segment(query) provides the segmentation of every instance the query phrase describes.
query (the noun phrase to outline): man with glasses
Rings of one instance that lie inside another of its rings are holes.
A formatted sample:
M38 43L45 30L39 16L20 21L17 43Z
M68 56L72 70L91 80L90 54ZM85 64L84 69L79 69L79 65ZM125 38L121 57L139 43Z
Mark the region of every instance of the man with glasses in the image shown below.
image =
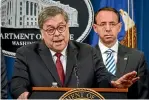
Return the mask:
M94 25L93 26L94 30L99 36L99 41L98 45L96 45L97 50L99 50L102 56L104 64L108 71L114 75L119 78L120 77L125 74L134 70L137 72L137 76L141 77L140 78L140 80L139 80L130 87L128 93L128 98L130 99L134 99L147 98L148 92L149 91L148 86L147 67L147 65L144 58L144 54L138 50L126 47L120 44L117 39L118 34L121 30L121 27L122 25L120 21L120 15L118 11L113 8L108 7L104 7L104 8L99 9L95 15Z
M68 16L64 10L60 8L55 6L50 6L52 7L47 7L43 9L43 11L39 14L38 18L38 22L42 37L42 41L38 42L28 45L22 47L17 50L16 54L16 58L14 68L14 74L12 78L11 85L11 93L14 98L22 99L26 99L34 96L34 98L48 98L49 94L45 96L36 94L36 92L32 92L32 87L51 87L55 86L62 87L77 87L82 88L103 87L107 87L126 88L130 86L140 78L136 76L136 72L131 72L114 81L114 76L106 70L104 66L100 55L96 51L96 49L86 44L75 42L77 41L69 41L69 33ZM56 93L52 95L57 95Z

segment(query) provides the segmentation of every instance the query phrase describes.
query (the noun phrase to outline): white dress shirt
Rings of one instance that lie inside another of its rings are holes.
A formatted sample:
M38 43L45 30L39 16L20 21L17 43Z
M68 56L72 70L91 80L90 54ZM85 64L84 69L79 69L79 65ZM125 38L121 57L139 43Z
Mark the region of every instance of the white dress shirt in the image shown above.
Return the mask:
M104 64L106 63L107 54L104 52L108 50L108 49L112 49L114 51L113 54L115 61L115 65L117 63L117 59L118 49L118 41L116 41L116 43L110 48L107 47L99 41L98 45L101 51L102 56Z
M61 61L63 66L64 73L66 74L66 70L67 56L66 49L68 47L65 47L65 49L61 52L62 56L60 58ZM49 51L51 52L53 59L53 60L56 65L56 62L57 58L55 54L56 54L56 52L51 50Z

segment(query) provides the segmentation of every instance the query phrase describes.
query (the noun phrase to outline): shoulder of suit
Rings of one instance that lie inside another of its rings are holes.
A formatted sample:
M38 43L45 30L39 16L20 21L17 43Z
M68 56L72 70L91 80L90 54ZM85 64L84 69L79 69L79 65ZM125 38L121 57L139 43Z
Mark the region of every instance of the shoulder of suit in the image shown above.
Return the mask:
M36 47L37 49L40 43L39 41L37 42L33 42L35 43L25 45L20 47L20 48L17 49L17 51L22 51L22 52L26 51L31 50L31 51L36 49Z
M136 48L127 47L123 45L120 45L123 49L130 53L138 55L139 54L144 54L144 53Z
M71 41L73 44L74 45L78 48L87 48L85 49L89 48L87 49L92 48L94 48L92 46L86 43L76 42L78 41L71 40Z

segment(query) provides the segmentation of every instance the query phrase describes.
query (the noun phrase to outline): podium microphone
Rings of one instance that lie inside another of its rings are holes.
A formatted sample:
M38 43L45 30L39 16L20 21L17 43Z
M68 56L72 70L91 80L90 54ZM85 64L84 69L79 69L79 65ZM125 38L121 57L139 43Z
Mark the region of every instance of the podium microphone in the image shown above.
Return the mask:
M79 82L78 69L76 64L74 67L75 76L76 78L77 88L79 88Z
M78 89L79 87L79 83L80 85L79 79L78 68L78 64L76 52L75 53L75 60L74 71L76 79L77 87Z

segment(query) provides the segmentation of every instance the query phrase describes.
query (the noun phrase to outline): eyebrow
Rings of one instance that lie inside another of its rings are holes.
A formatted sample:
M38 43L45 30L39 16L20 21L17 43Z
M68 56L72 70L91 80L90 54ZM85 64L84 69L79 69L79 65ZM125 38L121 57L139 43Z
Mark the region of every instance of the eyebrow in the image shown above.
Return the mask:
M47 28L54 28L54 26L50 25L48 25Z
M108 22L104 22L106 21L100 23L119 23L114 21Z
M63 22L61 22L57 25L66 24Z
M67 23L61 22L56 25L66 24ZM53 25L48 25L48 27L51 26Z
M56 28L54 26L50 25L48 25L47 28ZM60 22L60 24L59 22L57 26L66 24L62 22Z

